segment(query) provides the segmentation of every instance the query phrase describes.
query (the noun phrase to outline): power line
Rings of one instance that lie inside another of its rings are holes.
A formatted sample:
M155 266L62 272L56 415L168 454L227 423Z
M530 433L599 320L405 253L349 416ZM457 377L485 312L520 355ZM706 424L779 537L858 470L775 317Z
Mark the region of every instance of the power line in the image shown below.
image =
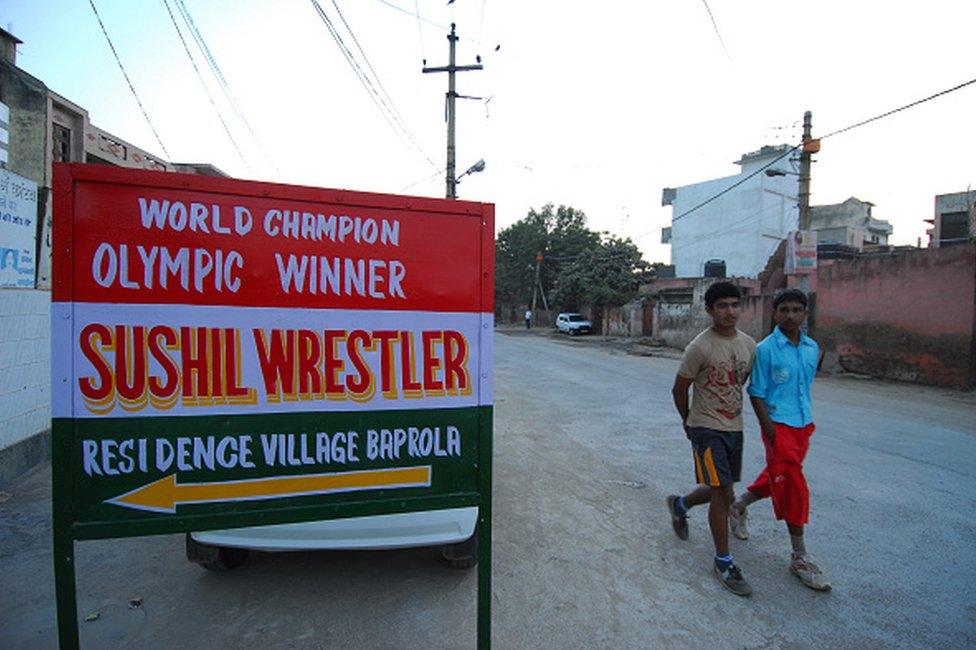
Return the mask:
M417 19L425 23L438 28L446 32L450 32L450 27L434 22L420 15L419 10L415 12L412 12L386 0L377 0L382 4L395 10ZM460 40L474 42L474 39L467 37L459 37Z
M921 104L956 91L973 84L976 83L976 77L951 88L936 93L927 97L912 102L868 119L829 133L820 137L821 140L849 131Z
M717 23L711 10L707 0L703 0L703 3L711 20L714 30L723 49L730 62L732 62L732 58L727 48L724 40L719 30Z
M164 4L195 73L203 88L216 114L228 137L238 154L246 169L251 173L251 168L246 159L238 144L231 133L230 130L216 104L205 82L185 40L169 4L169 0L163 0Z
M723 226L722 230L698 237L680 246L672 246L672 252L683 249L701 242L727 235L733 232L738 232L734 228L748 224L754 221L760 221L768 214L782 208L782 205L772 204L764 208L760 208L758 212L751 214L744 218ZM797 209L795 202L790 211Z
M408 10L398 6L387 0L377 0L381 3L393 9L410 16L414 17L418 20L443 30L446 31L450 31L448 27L429 20L420 15L419 9L415 12L411 12Z
M870 118L831 132L819 138L821 140L849 131L892 115L961 89L976 83L976 77L947 89L880 114ZM702 202L672 218L671 224L708 204L754 177L801 147L802 143L792 147L776 158L735 183ZM652 233L661 228L656 228L637 236L640 238Z
M383 84L378 74L373 67L354 32L344 17L337 3L337 0L332 0L332 3L344 26L352 38L354 43L380 89L388 102L389 106L392 110L392 114L401 128L410 140L431 164L433 167L434 164L419 145L393 100Z
M355 59L330 19L316 0L310 1L349 65L353 68L353 71L386 121L405 145L409 148L411 144L425 157L432 167L437 167L419 146L405 127L398 124L391 110L372 82Z
M128 75L112 42L108 34L104 24L98 12L93 0L89 0L92 9L118 65L139 107L157 142L161 148L167 159L171 156L162 142L145 109Z
M402 188L401 191L405 191L415 186L430 180L438 176L444 172L446 168L442 168L432 174L410 184Z
M771 166L799 149L801 145L795 145L780 155L761 167L709 198L682 213L676 217L672 218L671 222L672 224L691 213L710 203L764 171Z
M177 7L190 30L191 35L202 53L230 105L251 136L260 151L276 173L280 170L265 149L259 138L240 108L237 100L233 93L216 60L209 48L202 34L196 26L183 0L175 0Z
M419 38L421 49L421 59L426 61L426 55L424 42L423 35L423 31L420 17L419 12L419 0L414 0L415 8L415 12L418 31Z

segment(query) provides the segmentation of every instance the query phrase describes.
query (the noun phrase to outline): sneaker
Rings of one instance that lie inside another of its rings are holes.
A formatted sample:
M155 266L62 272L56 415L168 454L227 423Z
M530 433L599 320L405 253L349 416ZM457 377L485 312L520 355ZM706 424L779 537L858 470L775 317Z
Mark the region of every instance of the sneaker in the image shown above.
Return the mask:
M720 569L718 565L713 562L713 572L717 579L726 589L739 596L750 596L752 593L752 589L742 576L741 571L734 564L730 564L726 569Z
M683 540L687 540L689 536L689 532L686 514L678 514L676 510L676 502L679 495L669 495L666 500L668 511L670 515L673 529L677 536Z
M821 591L827 591L831 590L831 586L819 567L807 556L803 556L791 555L790 572L796 576L804 585L814 590Z
M740 510L734 503L729 510L729 523L730 529L734 536L741 540L749 540L749 535L747 528L747 511L744 507Z

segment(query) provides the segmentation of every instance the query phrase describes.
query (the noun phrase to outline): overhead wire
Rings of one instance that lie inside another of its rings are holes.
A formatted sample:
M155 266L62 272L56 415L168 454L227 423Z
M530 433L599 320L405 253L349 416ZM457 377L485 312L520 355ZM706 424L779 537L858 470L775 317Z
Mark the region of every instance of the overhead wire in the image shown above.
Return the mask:
M164 5L181 42L193 69L225 132L248 172L252 171L248 162L236 140L230 130L212 95L203 78L173 13L168 0L163 0Z
M719 41L729 61L732 62L732 58L726 45L718 26L712 11L707 0L702 0Z
M203 36L197 27L190 13L183 0L175 0L177 7L189 29L193 38L208 64L229 104L248 132L265 159L277 174L280 170L263 145L260 139L241 109L239 103Z
M418 20L443 30L446 31L450 31L450 28L427 19L420 15L419 8L416 12L412 12L386 0L377 0L381 3L393 9L410 16L414 17Z
M170 155L167 150L146 111L135 89L133 84L126 71L95 5L93 0L89 0L90 5L119 67L149 127L167 159L169 159Z
M426 54L424 41L423 34L423 30L419 13L419 0L414 0L415 8L415 13L421 50L421 60L426 62Z
M867 119L830 132L816 139L823 140L855 129L916 106L959 90L976 83L976 77L954 86ZM801 147L802 142L784 151L781 155L714 195L672 218L672 224L715 200L759 174L780 160L791 154ZM640 234L636 238L642 238L659 230L664 226L660 226Z
M363 70L344 41L336 28L317 0L310 0L313 6L349 65L373 102L389 125L408 149L413 146L428 162L432 167L436 167L432 160L426 155L409 133L403 130L398 124L395 117L369 77Z
M386 89L379 76L370 61L354 32L342 13L336 0L331 1L341 21L352 38L355 45L385 98L392 112L393 117L409 139L429 162L433 166L433 162L419 144L412 132L407 125L396 104Z
M405 9L387 0L377 0L382 4L397 11L409 16L414 17L425 23L438 28L446 32L450 32L451 28L447 26L434 22L420 15L419 11L413 12L407 9ZM474 42L474 39L468 37L458 36L459 40Z
M446 171L446 168L437 171L432 174L427 176L404 187L399 191L405 191L415 186L433 179Z

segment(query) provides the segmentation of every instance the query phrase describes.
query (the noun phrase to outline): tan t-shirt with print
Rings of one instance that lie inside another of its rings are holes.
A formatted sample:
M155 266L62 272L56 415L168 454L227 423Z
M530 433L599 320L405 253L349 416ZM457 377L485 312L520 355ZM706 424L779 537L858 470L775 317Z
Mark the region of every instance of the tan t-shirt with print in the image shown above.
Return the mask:
M711 327L696 336L686 348L678 375L694 381L693 397L686 425L693 427L705 427L722 431L743 431L742 409L743 387L751 371L756 347L755 339L737 329L735 336L727 337L717 334Z

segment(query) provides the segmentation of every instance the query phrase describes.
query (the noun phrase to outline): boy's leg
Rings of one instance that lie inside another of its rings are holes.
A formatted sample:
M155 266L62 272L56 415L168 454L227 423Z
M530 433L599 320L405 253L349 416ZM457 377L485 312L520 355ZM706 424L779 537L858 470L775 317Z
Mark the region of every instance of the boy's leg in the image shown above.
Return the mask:
M733 497L732 484L710 488L711 496L708 517L717 557L729 557L728 538L728 518L729 506Z
M687 540L689 536L687 518L688 510L694 506L703 504L711 500L711 487L700 485L684 496L669 495L666 500L674 531L680 539Z
M769 470L767 465L751 485L729 506L729 526L733 535L742 540L747 540L749 536L747 525L747 507L757 501L770 496L770 487ZM767 448L767 464L770 452L769 444L762 438Z
M809 448L809 441L814 429L813 425L797 428L776 424L776 444L769 465L775 482L771 494L777 518L785 520L790 534L791 546L790 570L805 585L815 590L824 591L830 590L831 586L821 570L807 554L804 537L804 527L809 517L809 493L802 466Z

